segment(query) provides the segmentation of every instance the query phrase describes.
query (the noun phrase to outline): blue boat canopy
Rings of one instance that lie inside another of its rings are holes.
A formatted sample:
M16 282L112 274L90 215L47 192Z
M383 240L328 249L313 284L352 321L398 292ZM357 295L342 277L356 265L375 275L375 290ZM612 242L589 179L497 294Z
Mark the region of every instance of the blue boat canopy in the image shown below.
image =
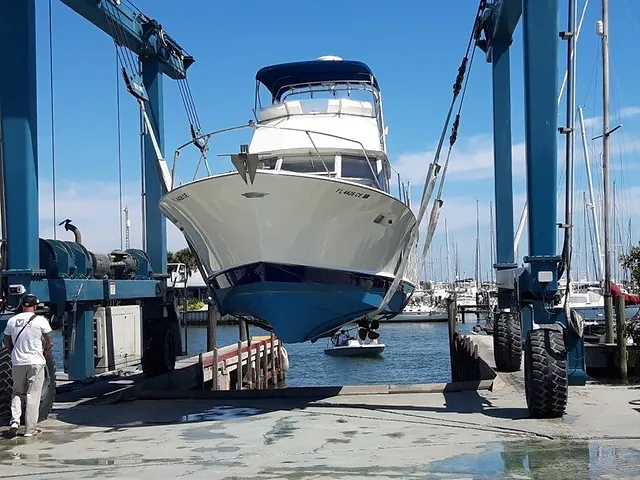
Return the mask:
M287 89L282 87L304 84L327 82L353 82L372 81L374 87L378 89L378 83L369 67L360 61L336 60L313 60L280 64L264 67L257 72L256 80L264 85L270 92L275 100L280 101L281 97Z

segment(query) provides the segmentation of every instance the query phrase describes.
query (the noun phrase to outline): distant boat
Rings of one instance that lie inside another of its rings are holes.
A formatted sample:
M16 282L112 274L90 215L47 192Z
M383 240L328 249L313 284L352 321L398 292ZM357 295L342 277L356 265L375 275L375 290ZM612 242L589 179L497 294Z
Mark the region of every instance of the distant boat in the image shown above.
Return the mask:
M362 343L356 339L352 339L348 341L346 345L340 346L333 346L324 350L324 354L332 356L365 357L371 357L380 355L385 348L385 344L371 343L366 344Z
M384 323L439 322L447 321L448 318L446 310L440 307L430 304L430 300L431 296L426 292L422 290L416 290L406 306L401 313L390 318L381 318L379 322Z

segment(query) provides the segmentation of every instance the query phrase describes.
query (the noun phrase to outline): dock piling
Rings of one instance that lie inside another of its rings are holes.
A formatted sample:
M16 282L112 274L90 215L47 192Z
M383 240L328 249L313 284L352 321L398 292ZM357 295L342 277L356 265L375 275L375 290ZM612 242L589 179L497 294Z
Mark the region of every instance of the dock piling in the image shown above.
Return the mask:
M272 385L276 386L277 382L276 368L275 349L275 337L273 333L271 333L270 338L270 361L271 375Z
M448 328L450 352L450 359L452 379L454 379L455 369L454 336L456 328L457 315L456 302L455 297L448 297L446 301L447 308L448 324Z
M217 338L216 334L217 330L217 311L214 302L210 299L208 303L207 320L207 351L213 351L217 346Z
M268 344L264 342L263 346L264 352L261 359L262 360L263 380L263 388L266 389L268 388Z
M618 356L619 374L621 379L626 380L627 378L627 360L626 335L625 300L622 295L614 296L615 305L616 323L616 333Z
M242 359L243 342L238 340L237 347L237 355L238 357L236 371L236 380L237 378L236 386L237 390L243 390L243 357Z
M211 390L219 390L220 388L218 374L218 349L214 347L213 352L213 364L212 385Z

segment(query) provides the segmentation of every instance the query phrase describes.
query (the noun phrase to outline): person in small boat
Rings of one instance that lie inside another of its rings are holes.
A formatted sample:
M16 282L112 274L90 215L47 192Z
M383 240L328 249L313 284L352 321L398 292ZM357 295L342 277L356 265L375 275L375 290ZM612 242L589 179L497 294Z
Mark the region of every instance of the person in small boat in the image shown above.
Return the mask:
M343 346L347 344L349 339L350 339L350 335L344 330L341 330L338 335L337 337L336 346Z

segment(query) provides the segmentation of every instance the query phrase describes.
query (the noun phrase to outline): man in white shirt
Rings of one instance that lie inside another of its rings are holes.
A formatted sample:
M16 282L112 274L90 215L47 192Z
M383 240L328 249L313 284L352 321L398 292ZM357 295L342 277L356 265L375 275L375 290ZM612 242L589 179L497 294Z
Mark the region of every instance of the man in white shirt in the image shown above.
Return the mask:
M45 354L49 354L53 345L52 330L46 318L35 313L36 306L39 302L36 296L31 294L25 294L21 300L22 313L13 316L8 322L4 332L4 346L10 350L12 359L13 393L11 403L11 411L12 415L9 432L9 436L15 436L19 427L22 414L22 403L26 402L25 421L25 436L29 437L42 432L36 426L39 415L40 401L45 375L46 362Z

